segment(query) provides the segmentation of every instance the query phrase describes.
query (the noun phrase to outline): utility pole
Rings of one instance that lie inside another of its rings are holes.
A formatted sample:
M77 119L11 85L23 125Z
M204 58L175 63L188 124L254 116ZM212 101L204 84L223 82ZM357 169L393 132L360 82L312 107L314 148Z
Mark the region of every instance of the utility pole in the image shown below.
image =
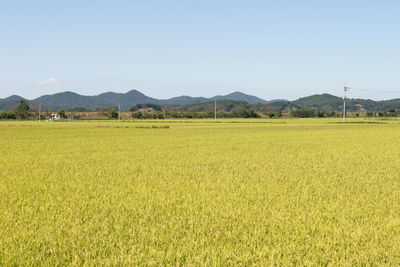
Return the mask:
M39 123L41 120L41 105L39 102Z
M118 121L120 121L120 103L118 106Z
M343 123L345 122L346 116L346 94L349 89L349 86L348 88L346 82L344 88L343 104Z
M214 119L215 123L216 122L217 114L216 116L217 112L216 114L217 110L217 104L216 103L217 103L215 99L215 113L214 116L215 114Z

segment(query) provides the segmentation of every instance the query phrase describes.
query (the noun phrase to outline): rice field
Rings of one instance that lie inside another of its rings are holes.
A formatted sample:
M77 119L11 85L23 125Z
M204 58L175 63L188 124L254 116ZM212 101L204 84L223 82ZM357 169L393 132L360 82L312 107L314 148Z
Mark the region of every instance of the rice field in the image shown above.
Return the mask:
M205 265L210 266L249 265L400 265L400 120L380 121L353 119L342 125L339 119L257 119L252 120L222 120L217 123L205 120L120 122L0 122L0 265L45 265L49 266L80 265L150 265Z

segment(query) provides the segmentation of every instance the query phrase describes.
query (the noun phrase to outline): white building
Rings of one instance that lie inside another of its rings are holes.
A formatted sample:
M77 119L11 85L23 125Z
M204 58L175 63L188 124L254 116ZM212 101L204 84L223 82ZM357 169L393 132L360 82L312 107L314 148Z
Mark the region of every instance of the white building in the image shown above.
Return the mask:
M60 115L58 114L51 114L51 119L49 120L60 120Z

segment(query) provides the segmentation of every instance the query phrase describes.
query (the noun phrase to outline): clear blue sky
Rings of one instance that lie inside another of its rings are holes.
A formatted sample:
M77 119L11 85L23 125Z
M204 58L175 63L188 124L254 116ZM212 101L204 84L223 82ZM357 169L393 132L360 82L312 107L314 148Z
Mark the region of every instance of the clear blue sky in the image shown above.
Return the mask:
M395 94L352 91L349 96L382 99L400 97L400 5L400 1L341 1L288 1L215 1L173 1L101 1L69 0L62 1L0 0L0 98L15 94L30 98L68 90L87 95L97 94L106 91L125 92L132 89L137 89L150 96L164 98L180 95L205 96L230 93L238 90L267 99L283 98L292 99L316 93L330 93L341 96L344 81L356 88L399 92Z

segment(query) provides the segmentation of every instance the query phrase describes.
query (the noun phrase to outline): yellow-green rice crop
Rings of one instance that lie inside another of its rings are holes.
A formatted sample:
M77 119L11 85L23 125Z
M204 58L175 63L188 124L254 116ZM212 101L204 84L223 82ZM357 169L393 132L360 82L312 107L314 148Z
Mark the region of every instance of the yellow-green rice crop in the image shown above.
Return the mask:
M334 120L318 119L288 119L284 120L248 120L212 122L200 120L189 121L107 122L0 122L0 265L236 265L364 265L400 265L400 125L398 121L381 121L373 124L368 120L359 119L347 124L341 124Z

